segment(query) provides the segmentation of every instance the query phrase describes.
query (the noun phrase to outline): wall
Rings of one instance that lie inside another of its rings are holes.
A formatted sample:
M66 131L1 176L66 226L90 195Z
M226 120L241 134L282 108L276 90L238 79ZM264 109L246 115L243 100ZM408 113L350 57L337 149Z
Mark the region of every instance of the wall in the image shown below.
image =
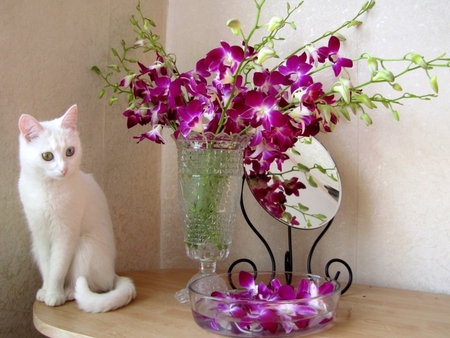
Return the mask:
M343 121L334 133L319 136L337 163L343 183L343 201L332 227L317 248L313 261L313 272L323 274L323 267L330 258L339 257L346 260L353 269L356 282L361 283L437 292L450 293L450 229L448 223L450 198L447 192L450 187L450 177L447 169L450 163L448 144L450 137L447 130L450 120L448 101L450 90L450 69L435 69L432 74L438 74L440 86L440 97L431 101L407 101L399 108L401 121L396 123L390 112L382 107L371 113L375 125L367 127L356 117L350 123ZM428 59L447 52L450 45L449 24L446 18L450 10L450 3L439 1L398 1L378 0L376 5L364 19L362 27L343 31L348 40L341 48L346 55L356 57L366 51L378 56L401 57L411 51L422 53ZM222 39L235 43L240 43L229 31L225 24L229 18L238 18L248 30L253 21L254 2L237 0L217 1L213 5L207 0L169 0L169 8L167 49L177 54L181 70L189 69ZM307 1L293 18L299 28L295 31L286 30L286 42L279 44L278 52L285 55L296 44L302 44L336 27L353 16L365 1L349 0L339 2L325 0L320 2ZM186 258L183 251L179 216L172 206L176 203L176 159L172 144L163 151L162 238L162 267L198 266ZM266 237L277 255L278 267L283 268L282 261L287 245L286 229L275 223L271 217L263 213L246 188L246 204L252 220ZM229 259L220 266L225 269L236 258L245 257L254 259L260 269L270 269L267 256L262 245L248 229L241 217L238 221L232 252ZM305 259L310 246L320 231L294 231L294 269L305 270ZM401 82L405 90L421 93L429 92L428 80L424 72L418 72L412 77L408 76ZM285 12L285 0L267 0L262 22L268 22L270 17ZM360 82L368 75L364 65L353 69L353 78Z
M103 81L89 69L95 64L102 68L113 61L110 57L110 47L120 48L120 38L134 39L128 19L134 11L136 1L103 0L49 1L2 0L0 4L0 148L1 155L0 226L0 337L29 337L38 336L32 324L31 310L36 292L40 285L40 278L29 252L29 234L18 196L16 185L19 173L18 156L18 132L17 123L21 113L28 113L41 120L53 119L63 114L70 105L77 102L79 109L79 119L78 124L84 150L83 169L94 174L107 196L113 218L118 248L117 269L122 270L155 268L159 266L159 205L160 147L148 144L137 146L125 126L125 120L121 115L121 107L109 108L106 99L99 100L98 95ZM145 1L143 7L161 19L160 25L164 29L166 5L165 1Z

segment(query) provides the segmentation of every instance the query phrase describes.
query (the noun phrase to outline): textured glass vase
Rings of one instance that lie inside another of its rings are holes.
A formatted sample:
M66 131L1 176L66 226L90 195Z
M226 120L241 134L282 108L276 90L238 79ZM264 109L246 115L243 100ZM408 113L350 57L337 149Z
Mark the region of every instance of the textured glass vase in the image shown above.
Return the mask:
M249 136L236 136L192 133L185 138L180 135L176 141L178 158L179 199L184 229L184 240L187 256L200 262L200 271L188 283L205 275L214 274L216 269L216 262L225 259L229 254L236 217L239 206L240 185L243 173L243 150L248 144ZM175 297L182 303L189 303L189 297L187 287L176 293Z

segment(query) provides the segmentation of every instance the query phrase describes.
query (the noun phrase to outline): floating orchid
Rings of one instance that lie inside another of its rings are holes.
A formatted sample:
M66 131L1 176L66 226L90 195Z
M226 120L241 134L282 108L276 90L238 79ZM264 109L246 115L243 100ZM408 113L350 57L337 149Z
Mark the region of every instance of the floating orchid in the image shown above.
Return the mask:
M287 333L307 328L313 325L324 325L333 319L334 314L330 312L322 298L326 295L335 292L334 283L327 281L320 285L312 279L301 279L296 289L291 285L284 285L277 279L272 279L268 285L261 282L255 285L255 279L251 273L244 271L239 271L239 283L242 289L238 291L225 293L216 291L212 292L211 296L219 300L213 302L208 312L216 315L211 322L211 327L216 330L229 325L222 319L228 316L234 319L238 329L248 333L266 330L273 334L282 330Z

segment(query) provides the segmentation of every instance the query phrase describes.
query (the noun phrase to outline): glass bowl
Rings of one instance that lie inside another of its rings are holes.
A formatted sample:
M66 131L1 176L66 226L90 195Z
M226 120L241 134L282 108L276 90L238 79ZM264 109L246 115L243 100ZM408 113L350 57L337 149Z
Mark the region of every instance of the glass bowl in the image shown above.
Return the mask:
M332 325L335 318L341 293L341 287L338 281L315 275L291 272L249 272L241 271L207 276L198 279L189 284L190 305L195 322L202 328L215 334L231 337L287 337L305 335L325 329Z

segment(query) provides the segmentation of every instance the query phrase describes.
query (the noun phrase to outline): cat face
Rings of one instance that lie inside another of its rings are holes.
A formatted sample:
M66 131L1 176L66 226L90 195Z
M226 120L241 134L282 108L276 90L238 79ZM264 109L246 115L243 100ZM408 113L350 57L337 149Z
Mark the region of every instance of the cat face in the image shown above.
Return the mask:
M79 170L79 166L81 158L81 149L80 142L76 127L77 106L73 105L62 117L51 121L39 122L30 115L22 115L19 120L20 138L20 156L22 169L29 172L44 178L61 180L68 177Z

